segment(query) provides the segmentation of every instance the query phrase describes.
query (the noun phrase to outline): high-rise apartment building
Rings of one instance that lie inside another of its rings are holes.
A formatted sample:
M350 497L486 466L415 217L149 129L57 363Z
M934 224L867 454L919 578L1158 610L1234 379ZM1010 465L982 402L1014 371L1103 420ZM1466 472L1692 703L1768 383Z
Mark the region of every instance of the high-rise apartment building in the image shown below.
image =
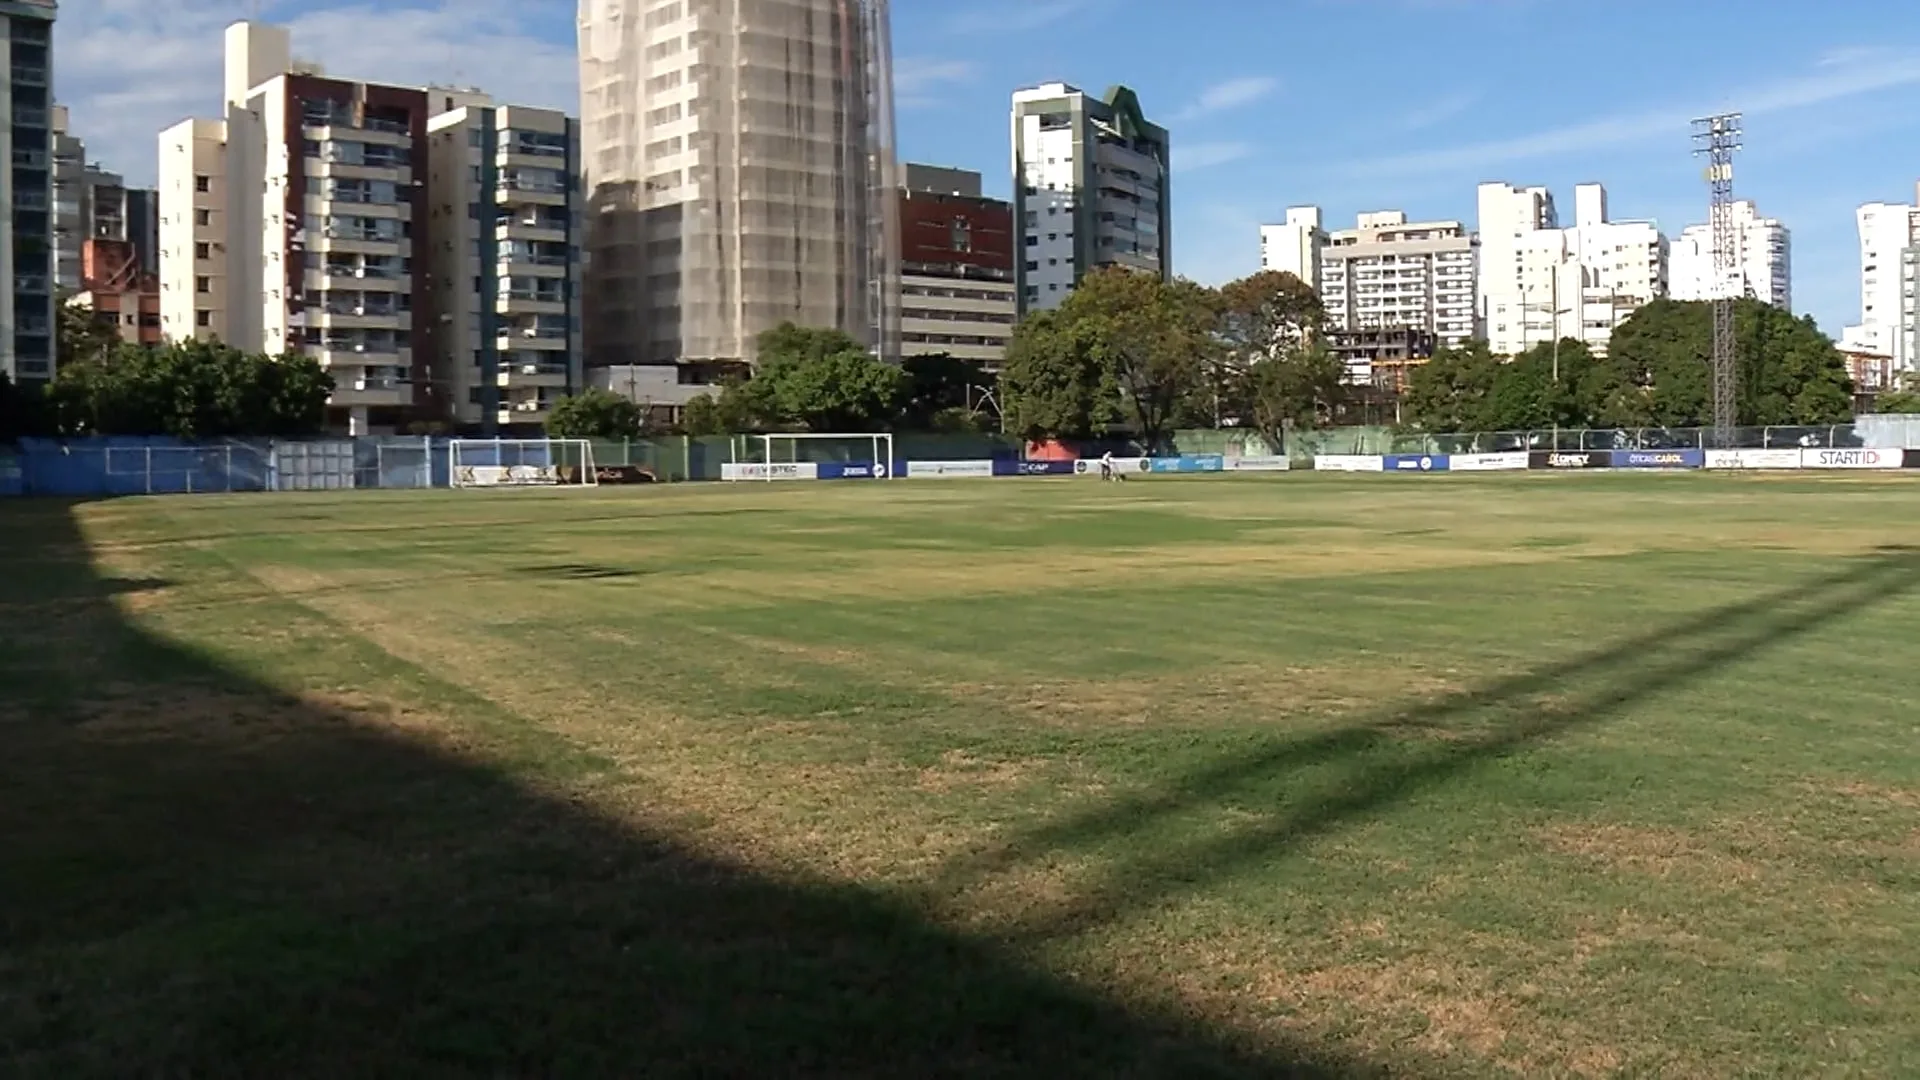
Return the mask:
M1021 311L1056 308L1089 270L1111 266L1171 277L1170 137L1166 129L1146 121L1134 91L1116 86L1097 99L1068 84L1056 82L1018 91L1012 97L1012 129L1015 215L1022 228L1023 244L1015 259Z
M429 89L428 181L434 246L424 254L441 318L432 364L435 390L444 395L447 416L461 426L486 432L543 424L553 403L584 386L580 317L579 129L577 121L557 111L495 104L483 94Z
M1260 226L1261 268L1266 271L1291 273L1316 290L1320 289L1323 251L1329 242L1329 235L1322 226L1322 216L1319 206L1288 207L1283 224Z
M157 270L156 222L153 212L155 192L127 187L123 177L89 161L84 140L70 130L68 109L57 105L53 107L53 243L56 286L69 294L86 288L85 253L89 240L131 244L136 260L149 274Z
M425 167L428 103L424 90L327 78L311 65L295 65L286 29L243 21L226 30L225 119L184 121L160 135L162 322L169 338L216 337L247 351L302 352L316 357L335 379L328 424L356 435L389 429L439 409L428 371L438 322L430 294L416 276L416 254L431 250Z
M1729 209L1737 241L1736 268L1730 280L1723 280L1715 259L1711 224L1688 225L1672 243L1670 277L1672 299L1691 301L1710 300L1724 294L1753 297L1783 310L1791 310L1791 237L1788 229L1779 220L1760 217L1753 201L1743 200L1732 203Z
M1447 345L1461 344L1477 336L1476 297L1477 250L1473 235L1458 221L1408 222L1404 213L1398 210L1360 214L1355 229L1333 231L1321 254L1320 289L1330 331L1421 330ZM1365 372L1349 371L1349 378L1367 382Z
M83 242L80 286L72 301L90 310L99 324L112 328L123 342L136 345L156 345L162 342L158 278L141 265L139 253L130 241L96 236Z
M0 373L20 382L41 382L52 378L55 362L55 293L53 273L51 43L56 11L55 0L0 0L0 89L7 94L0 106L0 167L9 170L0 181Z
M1479 187L1481 261L1479 295L1487 338L1494 353L1510 355L1562 338L1578 339L1597 353L1605 353L1613 329L1643 305L1668 294L1669 243L1653 222L1610 219L1604 187L1595 183L1576 186L1574 226L1561 229L1551 194L1543 188L1517 188L1494 182Z
M897 356L899 287L890 31L887 0L582 0L579 9L583 163L587 189L586 349L589 366L680 364L691 381L756 358L756 335L783 322L841 329L872 345L883 358Z
M1004 357L1017 315L1014 262L1016 232L1011 204L983 196L980 173L907 163L900 195L902 356L943 353L996 368Z
M1872 203L1860 207L1856 214L1861 256L1860 286L1861 322L1843 330L1842 346L1853 351L1886 357L1893 372L1913 371L1920 366L1920 307L1916 307L1915 293L1920 291L1920 205ZM1920 185L1916 185L1916 204L1920 204Z

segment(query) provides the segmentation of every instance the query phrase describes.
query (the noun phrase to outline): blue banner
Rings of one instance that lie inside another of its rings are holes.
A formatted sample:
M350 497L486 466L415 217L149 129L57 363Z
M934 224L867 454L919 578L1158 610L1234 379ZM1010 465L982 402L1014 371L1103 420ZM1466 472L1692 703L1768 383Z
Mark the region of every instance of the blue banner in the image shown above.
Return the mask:
M1706 452L1701 449L1679 450L1617 450L1611 452L1610 465L1614 468L1640 468L1695 469L1704 468L1706 464Z
M1450 471L1450 459L1448 455L1395 454L1382 456L1382 463L1384 471L1405 471L1428 472Z
M1225 455L1214 455L1181 455L1177 457L1151 459L1149 469L1155 473L1184 473L1217 472L1225 471Z
M869 462L829 462L817 464L817 477L821 480L859 479L886 479L890 474L889 467L885 464Z
M1073 475L1075 471L1075 462L1071 460L1059 461L1024 461L996 459L993 464L993 476L1052 476Z

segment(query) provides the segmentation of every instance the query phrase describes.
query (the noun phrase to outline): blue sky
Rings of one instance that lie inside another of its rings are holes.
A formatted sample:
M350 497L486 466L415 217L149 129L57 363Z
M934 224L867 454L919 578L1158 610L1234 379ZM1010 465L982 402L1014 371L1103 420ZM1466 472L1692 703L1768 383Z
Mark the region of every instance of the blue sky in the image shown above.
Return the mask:
M1616 218L1653 218L1670 234L1704 217L1704 185L1689 149L1687 119L1710 111L1745 110L1748 148L1738 163L1737 190L1794 230L1796 306L1833 334L1858 316L1858 273L1853 211L1862 201L1912 201L1920 174L1920 19L1911 0L1610 0L893 0L902 157L981 170L993 192L1009 190L1008 98L1015 87L1063 79L1095 93L1118 81L1136 88L1149 115L1173 129L1176 270L1215 283L1256 267L1257 225L1295 204L1320 204L1334 228L1373 208L1472 222L1475 184L1484 179L1549 184L1567 208L1575 182L1605 182ZM296 53L342 75L382 81L476 83L506 100L576 109L573 0L258 0L257 17L293 25ZM139 181L152 182L157 130L182 118L218 110L221 27L257 10L248 0L63 0L56 36L56 88L95 157Z

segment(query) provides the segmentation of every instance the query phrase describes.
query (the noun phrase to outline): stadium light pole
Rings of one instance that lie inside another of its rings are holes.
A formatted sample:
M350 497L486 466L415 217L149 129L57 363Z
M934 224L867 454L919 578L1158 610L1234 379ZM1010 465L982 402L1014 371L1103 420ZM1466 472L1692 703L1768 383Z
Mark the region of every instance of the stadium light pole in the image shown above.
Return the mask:
M1738 239L1732 218L1734 153L1742 149L1742 113L1730 112L1692 120L1695 155L1709 159L1705 175L1709 188L1709 204L1715 283L1712 297L1714 438L1720 448L1731 448L1737 415L1737 380L1733 277L1738 270Z

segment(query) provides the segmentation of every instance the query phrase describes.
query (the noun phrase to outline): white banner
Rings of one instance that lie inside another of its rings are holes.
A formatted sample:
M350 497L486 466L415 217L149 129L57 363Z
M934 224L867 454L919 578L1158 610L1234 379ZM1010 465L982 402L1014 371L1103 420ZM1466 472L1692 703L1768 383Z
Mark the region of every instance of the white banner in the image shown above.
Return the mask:
M1801 467L1807 469L1899 469L1903 464L1903 451L1898 449L1847 448L1843 449L1806 449L1801 452Z
M1229 457L1224 460L1225 471L1289 471L1291 467L1290 458L1282 456L1250 456L1248 457Z
M1470 454L1450 454L1449 466L1451 471L1499 471L1526 470L1529 466L1529 454L1524 451L1514 452Z
M909 478L943 477L948 478L977 478L993 476L993 462L989 460L966 460L962 461L907 461L905 475Z
M1111 462L1112 472L1116 474L1141 474L1150 472L1150 458L1116 457ZM1101 475L1101 459L1078 459L1075 464L1075 474L1083 476L1097 477Z
M553 466L518 465L514 466L460 466L458 480L462 486L529 486L558 484L558 469Z
M801 480L818 480L818 466L814 463L776 463L771 465L758 463L728 463L722 465L722 479L731 481L748 480L768 481Z
M1705 468L1718 470L1749 469L1779 470L1786 469L1800 469L1802 465L1802 451L1798 449L1737 449L1733 450L1707 450Z
M1384 462L1379 455L1316 455L1313 460L1315 471L1370 472L1384 472Z

